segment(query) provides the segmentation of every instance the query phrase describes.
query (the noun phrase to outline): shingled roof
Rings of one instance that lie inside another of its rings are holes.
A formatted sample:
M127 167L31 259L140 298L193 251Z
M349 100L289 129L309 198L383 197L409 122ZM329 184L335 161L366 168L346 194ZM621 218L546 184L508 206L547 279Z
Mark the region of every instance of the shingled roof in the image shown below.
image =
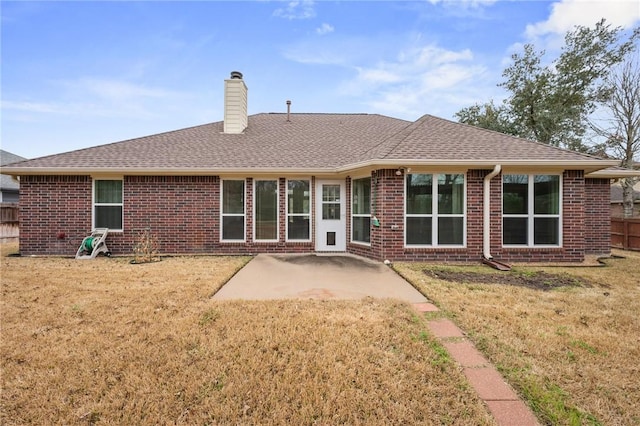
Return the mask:
M0 177L0 187L2 190L17 191L19 190L19 183L11 177L3 174ZM0 149L0 167L10 163L14 163L19 161L26 160L26 158L17 155Z
M344 172L361 167L412 165L451 165L486 168L495 164L539 166L559 166L593 171L617 164L616 162L578 153L427 115L413 122L375 114L292 114L265 113L248 116L248 127L240 134L223 134L223 121L30 160L3 167L3 172L16 175L112 173L129 174L197 174L253 172L329 173Z

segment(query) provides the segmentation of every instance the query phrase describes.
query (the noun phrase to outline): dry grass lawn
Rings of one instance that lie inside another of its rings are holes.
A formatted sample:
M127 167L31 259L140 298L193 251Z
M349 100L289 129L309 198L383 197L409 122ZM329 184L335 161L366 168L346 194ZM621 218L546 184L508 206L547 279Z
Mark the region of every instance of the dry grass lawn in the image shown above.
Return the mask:
M602 424L607 425L639 425L640 418L640 253L615 252L627 258L606 260L606 267L519 267L507 274L530 276L541 270L551 274L566 274L589 281L589 285L552 288L552 279L548 290L496 284L490 277L483 283L449 282L433 275L434 268L457 272L492 272L488 267L461 267L410 263L396 264L395 268L443 310L441 314L449 316L460 326L528 401L542 422L552 425ZM493 278L504 273L493 271Z
M343 301L215 302L209 297L249 259L241 257L177 257L150 264L132 265L127 258L102 258L86 261L58 258L28 258L4 257L13 247L2 246L1 269L1 370L0 423L4 425L41 424L326 424L494 424L491 417L442 348L428 335L424 318L415 314L409 305L395 301Z

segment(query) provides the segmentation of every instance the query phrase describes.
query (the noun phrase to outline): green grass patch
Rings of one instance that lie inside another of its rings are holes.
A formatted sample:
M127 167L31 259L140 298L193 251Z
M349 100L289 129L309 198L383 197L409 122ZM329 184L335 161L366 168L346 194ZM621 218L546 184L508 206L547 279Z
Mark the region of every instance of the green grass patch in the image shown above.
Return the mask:
M569 425L573 426L590 425L602 425L595 416L582 411L569 402L569 395L559 386L546 379L541 382L532 376L528 376L525 380L522 390L529 403L532 407L540 416L546 424L555 425Z

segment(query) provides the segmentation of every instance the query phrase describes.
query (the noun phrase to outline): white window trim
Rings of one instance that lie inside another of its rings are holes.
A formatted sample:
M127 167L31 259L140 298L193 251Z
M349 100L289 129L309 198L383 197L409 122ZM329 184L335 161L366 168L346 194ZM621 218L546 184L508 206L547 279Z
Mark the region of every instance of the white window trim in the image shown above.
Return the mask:
M372 214L357 214L353 213L354 187L354 182L358 180L365 179L370 179L370 207L369 209L371 213L372 207L371 203L372 201L372 194L373 180L371 176L363 176L351 179L351 204L350 208L351 214L351 223L350 242L354 244L363 245L361 246L371 247L371 242L367 242L355 240L353 236L354 232L354 217L368 217L370 220L370 229L371 227L371 222ZM371 228L370 230L370 237L371 235Z
M501 194L502 232L501 239L503 248L538 248L542 249L549 248L561 248L563 245L563 214L563 178L562 174L554 173L535 173L533 174L512 172L514 173L504 173L504 175L526 175L528 178L527 182L528 200L528 210L527 214L504 214L504 202L503 195L504 181L502 177L501 190ZM534 214L534 182L535 176L559 176L559 214ZM534 244L534 222L536 218L558 218L558 245L538 245ZM527 244L504 244L504 218L527 218Z
M311 242L313 234L312 233L314 230L312 223L312 214L314 207L314 202L313 183L311 178L303 177L305 178L286 179L285 196L285 242ZM301 213L289 213L288 190L288 183L291 181L307 181L309 184L309 213L305 214ZM309 216L309 239L289 239L289 235L288 231L289 227L289 220L288 220L290 216Z
M247 183L246 179L222 179L220 187L220 218L219 222L220 226L220 242L231 243L237 243L246 242L246 191ZM223 213L224 203L224 181L242 181L243 183L242 203L243 207L243 213ZM223 236L224 235L223 228L223 217L239 217L243 217L243 239L224 239Z
M280 179L276 178L253 178L253 214L252 218L253 226L253 241L261 243L278 242L280 241L279 225L280 223ZM276 226L276 239L257 239L256 236L256 181L265 181L276 182Z
M101 206L120 206L122 209L122 214L121 221L122 227L119 229L115 229L109 228L109 232L124 232L125 225L124 222L124 178L93 178L92 181L92 229L95 230L96 228L96 207ZM107 181L109 180L116 181L122 181L122 203L96 203L96 181Z
M403 181L403 211L404 221L403 226L404 230L403 234L404 248L466 248L467 244L467 174L459 172L436 172L432 173L426 172L417 172L412 174L427 174L432 176L432 213L428 214L407 214L406 209L406 201L407 197L406 182L407 178L410 174L405 175ZM438 214L438 176L448 174L459 174L463 175L463 214ZM407 244L407 217L426 217L431 218L432 224L432 244ZM453 217L462 218L463 222L463 239L462 244L438 244L438 222L440 217Z

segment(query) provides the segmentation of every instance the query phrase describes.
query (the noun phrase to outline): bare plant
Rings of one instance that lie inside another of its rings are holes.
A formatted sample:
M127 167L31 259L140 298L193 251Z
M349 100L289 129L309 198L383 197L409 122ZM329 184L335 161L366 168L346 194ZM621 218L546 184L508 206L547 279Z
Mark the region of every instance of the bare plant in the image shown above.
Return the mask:
M152 232L150 228L145 228L139 235L133 248L134 254L134 263L147 263L159 260L159 241L156 235Z

